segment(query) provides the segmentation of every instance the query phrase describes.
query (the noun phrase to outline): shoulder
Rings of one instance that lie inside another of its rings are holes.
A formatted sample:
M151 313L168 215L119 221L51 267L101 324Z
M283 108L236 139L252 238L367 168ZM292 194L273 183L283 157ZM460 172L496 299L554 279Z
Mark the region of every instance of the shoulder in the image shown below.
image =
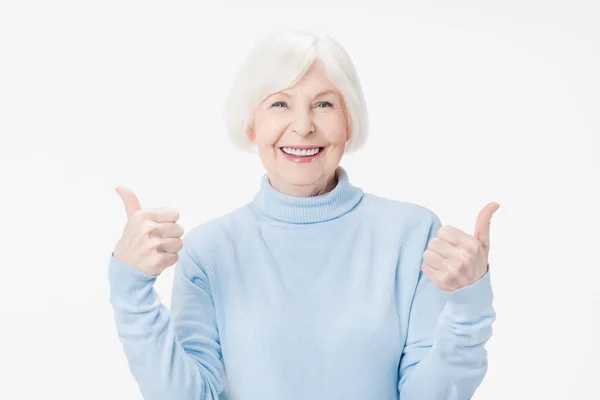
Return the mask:
M410 241L410 238L416 234L420 236L423 231L429 232L431 228L440 224L439 218L435 212L425 206L414 203L386 198L370 193L365 193L363 197L363 205L362 209L364 216L369 219L379 228L389 233L400 237L406 241Z
M219 258L221 254L234 244L255 231L256 225L247 204L236 209L219 217L210 219L195 226L184 236L183 240L185 249L196 262L202 265L207 266L211 265Z

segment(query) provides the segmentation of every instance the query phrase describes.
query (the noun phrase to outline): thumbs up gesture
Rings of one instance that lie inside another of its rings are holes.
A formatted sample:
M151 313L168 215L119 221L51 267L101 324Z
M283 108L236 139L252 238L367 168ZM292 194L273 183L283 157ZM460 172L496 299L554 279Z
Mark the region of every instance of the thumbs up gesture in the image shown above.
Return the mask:
M427 248L423 255L424 262L421 268L424 274L439 288L445 291L454 291L472 284L476 282L487 273L489 268L488 259L490 244L490 226L492 214L500 207L498 203L493 202L488 204L479 212L476 222L474 237L461 230L446 224L437 230L437 237L430 240Z
M166 207L142 210L136 195L126 187L119 186L114 189L122 200L124 204L127 217L127 221L121 238L118 242L113 252L113 257L122 262L153 276L157 276L169 266L174 265L178 260L178 253L183 247L183 229L176 222L179 218L178 210Z

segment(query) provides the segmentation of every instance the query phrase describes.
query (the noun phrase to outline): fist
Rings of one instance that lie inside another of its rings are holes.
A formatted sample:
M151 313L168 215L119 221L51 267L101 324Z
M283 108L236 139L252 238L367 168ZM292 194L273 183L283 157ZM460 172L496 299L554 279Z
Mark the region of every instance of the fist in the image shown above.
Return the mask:
M447 292L457 290L475 283L485 275L489 269L488 257L490 248L490 227L492 215L499 209L499 203L493 202L485 206L480 212L477 218L474 235L470 235L459 229L446 224L437 230L437 237L431 239L423 255L423 264L421 268L424 274L440 289Z
M127 219L122 236L116 245L113 254L113 258L153 276L157 276L170 266L175 264L179 258L178 253L183 247L183 229L176 222L179 218L179 212L172 208L158 208L142 210L139 201L133 192L125 187L119 186L114 189L124 202Z

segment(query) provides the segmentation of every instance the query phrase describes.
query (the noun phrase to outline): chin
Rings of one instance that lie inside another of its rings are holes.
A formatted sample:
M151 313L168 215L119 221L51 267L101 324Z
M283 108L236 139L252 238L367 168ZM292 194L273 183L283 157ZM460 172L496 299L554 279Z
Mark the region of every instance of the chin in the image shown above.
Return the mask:
M325 179L325 173L316 173L299 172L295 173L286 174L282 177L289 184L297 186L311 186L316 185L320 183L326 184Z
M276 176L280 182L298 187L305 186L313 186L326 185L329 178L335 170L331 165L336 165L335 160L337 153L336 148L332 148L328 145L322 149L322 153L311 161L308 160L301 162L293 157L287 157L279 147L272 147L267 151L262 152L261 159L269 174Z
M317 184L323 181L326 177L327 173L323 169L303 168L286 168L275 171L280 177L280 179L284 180L286 183L297 186L308 186Z

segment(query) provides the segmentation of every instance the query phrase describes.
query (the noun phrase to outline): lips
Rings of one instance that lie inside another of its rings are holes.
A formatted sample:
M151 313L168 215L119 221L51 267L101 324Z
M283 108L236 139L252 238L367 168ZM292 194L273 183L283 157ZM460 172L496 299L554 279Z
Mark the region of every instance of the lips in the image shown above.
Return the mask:
M291 161L298 163L310 162L320 156L324 151L324 147L312 146L283 146L279 148L284 157Z
M294 147L283 146L279 148L282 150L281 151L289 155L302 156L310 156L314 155L323 150L323 147L314 146L312 147Z

